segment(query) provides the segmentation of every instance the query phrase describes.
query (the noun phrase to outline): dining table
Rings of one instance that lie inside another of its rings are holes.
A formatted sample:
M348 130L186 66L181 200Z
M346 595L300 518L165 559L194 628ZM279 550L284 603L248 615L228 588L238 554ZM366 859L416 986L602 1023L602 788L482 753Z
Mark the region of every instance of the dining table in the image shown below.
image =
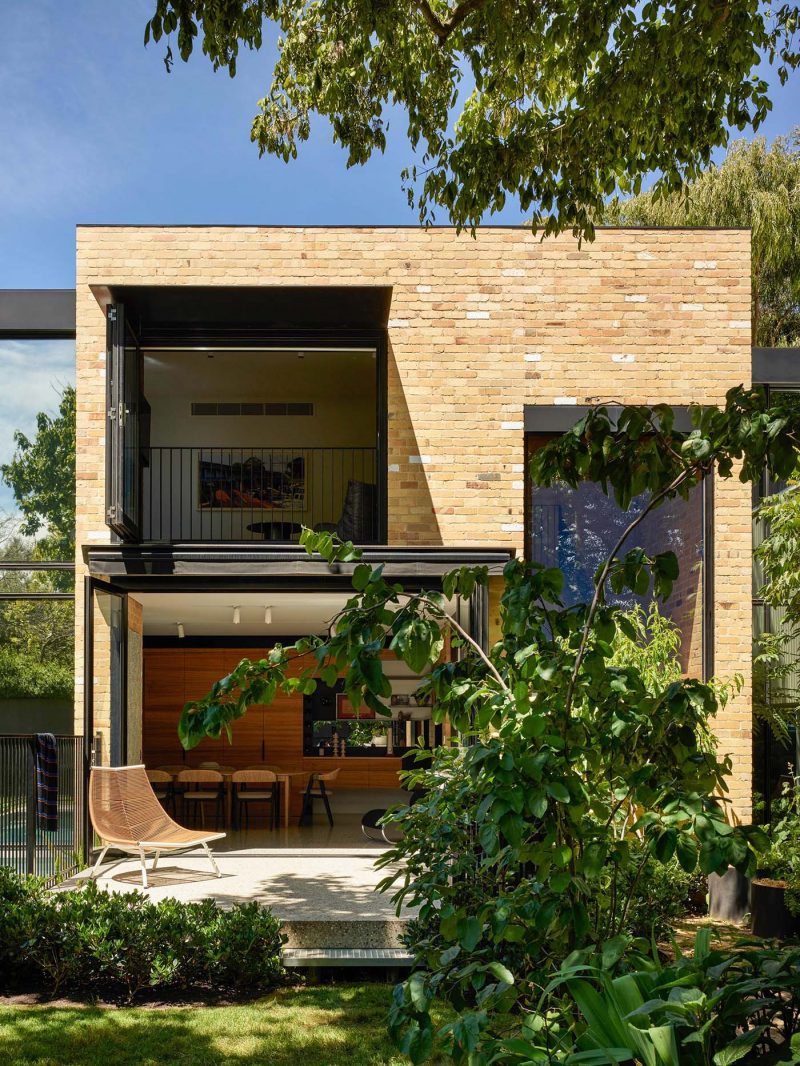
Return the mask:
M280 819L284 828L288 828L290 815L291 784L294 777L306 778L307 774L303 771L284 771L277 768L272 771L281 787L280 808ZM226 765L202 767L217 772L223 777L224 799L224 811L225 823L228 827L233 825L233 791L232 778L238 767ZM191 767L162 766L158 768L168 772L173 776L173 782L177 781L178 775L182 769L187 769Z

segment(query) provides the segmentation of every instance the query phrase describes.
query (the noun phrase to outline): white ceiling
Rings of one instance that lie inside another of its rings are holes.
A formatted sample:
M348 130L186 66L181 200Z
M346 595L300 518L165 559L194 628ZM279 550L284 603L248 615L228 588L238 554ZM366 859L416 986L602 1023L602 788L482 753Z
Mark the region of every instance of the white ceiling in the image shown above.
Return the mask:
M185 637L211 636L220 637L244 637L263 636L267 638L285 635L299 635L322 633L353 592L240 592L219 593L209 592L187 592L131 593L133 597L143 605L144 635L177 637L177 623L183 623ZM266 605L272 608L272 622L268 626L264 620ZM240 607L240 624L233 623L233 606Z
M145 635L177 637L177 622L183 623L186 637L210 635L231 637L240 636L301 635L321 632L349 598L347 593L251 592L228 592L222 593L200 592L134 593L134 597L142 603ZM272 624L267 626L264 621L265 606L272 607ZM240 624L233 624L233 608L237 604L240 608Z
M144 357L144 390L147 398L155 408L163 399L173 404L176 396L191 401L213 400L251 401L313 401L320 397L350 397L355 391L367 401L375 394L376 355L373 350L276 350L196 351L149 351Z

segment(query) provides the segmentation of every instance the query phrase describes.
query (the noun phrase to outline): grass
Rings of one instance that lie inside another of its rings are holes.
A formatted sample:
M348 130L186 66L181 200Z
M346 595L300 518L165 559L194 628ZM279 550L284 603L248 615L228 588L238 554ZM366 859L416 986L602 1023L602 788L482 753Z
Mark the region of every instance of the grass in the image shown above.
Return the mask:
M387 1036L385 1021L392 985L362 984L286 989L250 1004L220 1007L108 1008L89 1006L0 1006L0 1061L6 1066L100 1066L216 1066L222 1063L243 1066L407 1066L408 1061L398 1053Z

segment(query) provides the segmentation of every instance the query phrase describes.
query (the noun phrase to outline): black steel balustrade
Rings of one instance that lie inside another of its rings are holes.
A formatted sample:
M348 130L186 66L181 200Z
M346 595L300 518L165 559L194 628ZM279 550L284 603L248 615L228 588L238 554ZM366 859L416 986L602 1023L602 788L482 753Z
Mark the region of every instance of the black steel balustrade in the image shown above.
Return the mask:
M255 540L296 543L302 527L322 527L339 533L343 538L366 544L378 542L379 532L376 449L363 447L302 447L289 445L265 448L245 446L162 446L145 449L142 483L143 511L142 540L154 542L231 542Z
M84 773L83 737L57 736L58 770L57 828L52 831L38 827L34 735L0 735L0 866L9 866L20 874L33 874L43 877L51 885L81 869L84 837Z

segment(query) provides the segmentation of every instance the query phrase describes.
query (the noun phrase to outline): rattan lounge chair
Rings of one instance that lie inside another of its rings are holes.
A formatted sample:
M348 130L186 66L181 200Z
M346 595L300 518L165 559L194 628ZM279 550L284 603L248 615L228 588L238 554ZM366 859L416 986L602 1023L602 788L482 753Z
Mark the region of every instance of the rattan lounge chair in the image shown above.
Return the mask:
M145 854L155 854L152 870L156 870L161 852L178 853L203 847L217 877L221 874L209 847L210 842L224 838L226 833L191 830L182 827L169 816L154 793L144 765L120 767L96 767L91 770L89 797L89 811L93 827L101 841L102 849L90 875L93 879L98 876L107 851L113 849L139 856L142 870L142 886L148 887Z

